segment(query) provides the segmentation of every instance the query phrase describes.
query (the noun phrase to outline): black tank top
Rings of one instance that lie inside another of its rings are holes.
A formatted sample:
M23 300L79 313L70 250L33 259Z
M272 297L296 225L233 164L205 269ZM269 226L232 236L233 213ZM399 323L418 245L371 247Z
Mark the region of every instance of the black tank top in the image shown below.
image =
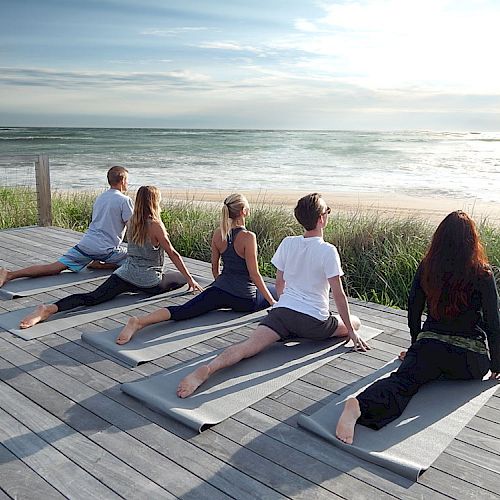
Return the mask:
M231 230L227 239L227 248L221 255L223 266L222 272L215 281L213 285L229 293L238 297L255 299L256 295L256 288L250 278L245 259L239 256L234 249L234 242L238 233L246 228L240 227Z

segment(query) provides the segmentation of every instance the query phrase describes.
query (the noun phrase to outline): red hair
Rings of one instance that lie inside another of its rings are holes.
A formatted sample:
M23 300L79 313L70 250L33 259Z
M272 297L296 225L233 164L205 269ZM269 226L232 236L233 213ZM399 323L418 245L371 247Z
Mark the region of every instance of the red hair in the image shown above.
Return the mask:
M431 244L423 261L422 286L427 298L428 309L434 319L455 318L463 308L467 307L471 298L472 286L475 280L481 276L491 272L488 265L488 260L482 244L481 244L476 226L473 220L464 211L456 211L451 213L440 223L433 236Z

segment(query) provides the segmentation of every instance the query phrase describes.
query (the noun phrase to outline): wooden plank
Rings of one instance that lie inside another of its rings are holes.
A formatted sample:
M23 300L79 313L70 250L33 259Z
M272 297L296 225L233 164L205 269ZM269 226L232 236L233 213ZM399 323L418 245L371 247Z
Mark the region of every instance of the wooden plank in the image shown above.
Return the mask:
M312 482L297 475L233 441L211 429L196 436L191 440L219 458L267 485L287 497L309 499L329 499L342 498L326 490Z
M345 498L370 499L376 497L381 499L393 497L354 477L341 474L339 470L332 466L318 461L294 447L263 434L242 423L231 418L213 428L215 432L229 438L236 443L245 446L245 450L250 450L267 460L282 467L298 476L308 480L326 489L336 496ZM290 495L295 496L294 492L288 492ZM297 487L302 489L302 484ZM233 455L232 460L236 460Z
M151 460L156 464L155 473L165 476L165 480L182 483L181 479L193 471L205 481L206 485L190 478L185 484L196 487L196 491L201 494L203 492L210 497L218 498L222 494L211 488L211 485L237 498L279 498L270 489L211 456L199 449L149 421L115 401L83 385L76 380L54 372L54 368L42 363L42 367L35 370L30 370L30 374L50 386L54 386L63 394L76 401L86 410L99 414L101 418L115 425L117 429L125 430L129 434L167 458L171 457L187 470L182 472L169 470L165 465L164 460L157 457L149 457L149 461L140 467L148 467ZM123 456L122 449L126 440L123 433L116 431L103 436L104 432L91 434L103 440L102 445L112 446L111 439L115 440L114 446L119 447L118 456ZM127 445L127 453L132 454L134 459L141 461L144 454L135 441ZM166 420L143 407L134 401L135 407L151 414L160 421ZM74 425L72 413L62 412L60 418L72 417L68 424ZM118 390L116 396L124 401L133 401ZM52 404L47 400L37 399L38 404ZM13 351L2 350L2 357ZM44 390L39 397L43 398Z
M470 444L460 440L460 436L459 439L455 439L446 449L446 453L455 457L461 459L488 470L498 475L498 479L500 479L500 455L488 451L484 449Z
M362 460L335 447L314 435L287 425L281 421L265 415L249 407L233 417L235 419L274 439L291 447L298 449L319 461L328 464L351 477L355 477L370 486L367 491L373 492L372 488L376 488L382 492L385 492L398 498L413 499L422 498L444 498L444 495L440 495L405 478L376 465ZM375 493L371 498L379 498ZM354 495L346 498L358 498Z
M419 477L419 483L437 491L444 492L451 498L463 500L498 500L498 494L493 493L466 481L435 468L432 467Z
M486 454L491 453L498 455L500 455L500 439L493 437L478 431L466 426L460 433L457 437L456 441L457 440L470 444L477 447L481 450L486 452Z
M42 439L0 408L0 436L2 443L10 452L16 456L64 495L75 498L120 498L115 493L78 466L46 441Z
M28 500L38 500L41 498L49 498L52 500L63 500L65 497L34 471L1 444L0 445L0 467L1 471L0 478L0 487L5 493L7 498L16 498Z
M147 479L122 460L118 459L104 448L98 445L97 437L108 431L106 428L88 438L76 432L69 426L10 387L0 381L0 398L3 409L36 434L41 437L83 469L121 496L147 499L152 496L160 498L174 498L174 496L164 490L157 484Z

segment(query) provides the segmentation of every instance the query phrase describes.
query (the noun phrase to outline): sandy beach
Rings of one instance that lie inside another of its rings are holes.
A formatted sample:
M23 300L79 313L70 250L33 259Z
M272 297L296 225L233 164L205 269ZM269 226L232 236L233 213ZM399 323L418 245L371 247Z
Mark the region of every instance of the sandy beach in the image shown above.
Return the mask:
M419 217L437 225L449 212L460 209L466 211L478 222L485 219L492 225L500 226L500 204L494 203L489 203L472 199L430 198L414 197L391 193L368 193L326 192L322 191L322 195L332 209L341 212L348 213L359 212L363 213L376 212L381 215L389 217ZM242 190L252 204L263 204L289 206L293 207L297 199L310 192L285 190L281 191L262 191ZM215 190L164 190L164 199L168 199L214 203L220 203L229 193L225 191Z

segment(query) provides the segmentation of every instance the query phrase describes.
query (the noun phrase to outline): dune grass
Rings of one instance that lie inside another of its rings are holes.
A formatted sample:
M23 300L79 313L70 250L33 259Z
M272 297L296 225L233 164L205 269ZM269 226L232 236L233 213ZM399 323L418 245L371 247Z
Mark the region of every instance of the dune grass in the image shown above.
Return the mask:
M424 220L416 218L391 218L376 212L370 213L332 214L325 232L325 240L337 245L345 274L344 281L348 295L389 306L406 309L407 295L415 270L429 243L434 226ZM174 247L183 255L205 261L210 261L210 243L213 230L218 226L220 209L217 205L192 201L169 201L163 204L162 217ZM273 254L279 243L285 236L301 234L301 229L289 207L262 205L252 206L251 216L247 219L247 227L256 233L259 246L259 265L263 275L275 277L275 270L270 261ZM54 225L82 231L86 230L91 219L92 204L97 194L81 192L63 193L55 192L52 196ZM0 228L17 227L36 224L36 198L31 191L0 188ZM489 224L485 221L478 221L481 235L497 279L500 284L500 229Z

